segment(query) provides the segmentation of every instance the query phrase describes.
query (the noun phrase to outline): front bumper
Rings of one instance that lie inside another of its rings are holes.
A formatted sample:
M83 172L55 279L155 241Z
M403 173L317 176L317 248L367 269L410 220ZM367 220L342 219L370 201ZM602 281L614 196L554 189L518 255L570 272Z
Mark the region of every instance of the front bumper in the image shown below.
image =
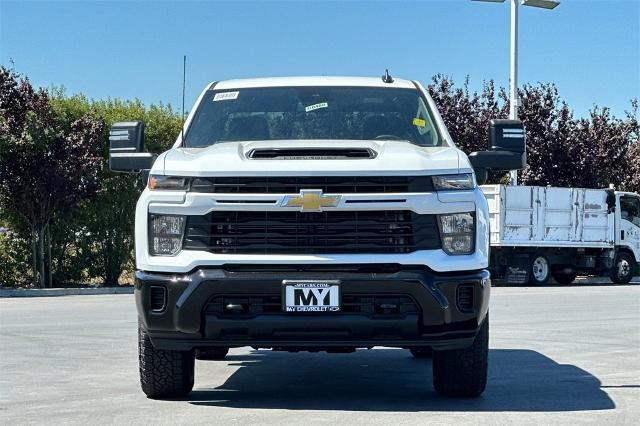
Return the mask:
M157 348L179 350L219 346L232 347L250 346L259 347L360 347L383 346L405 347L428 346L438 349L462 348L471 344L487 313L490 290L489 273L485 270L457 273L437 274L425 268L399 268L391 272L356 272L342 271L337 267L333 270L315 270L300 272L299 266L277 267L260 270L237 268L198 269L188 274L179 275L138 271L136 275L135 297L139 316L153 343ZM212 301L222 298L280 297L283 280L340 280L342 296L372 301L387 297L399 297L412 301L413 311L320 313L248 312L238 314L221 312L211 309ZM466 287L464 301L460 297L462 287Z

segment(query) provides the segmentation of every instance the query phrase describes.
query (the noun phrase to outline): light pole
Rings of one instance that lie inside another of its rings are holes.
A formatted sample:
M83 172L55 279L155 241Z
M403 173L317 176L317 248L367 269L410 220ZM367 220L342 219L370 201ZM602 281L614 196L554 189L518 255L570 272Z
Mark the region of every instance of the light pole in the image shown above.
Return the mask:
M510 0L511 4L511 18L510 41L510 110L509 119L518 119L518 109L520 102L517 91L518 67L518 0ZM561 1L551 0L522 0L522 5L547 9L553 9L559 5ZM517 185L517 171L513 169L510 173L510 185ZM506 0L471 0L486 2L502 3Z

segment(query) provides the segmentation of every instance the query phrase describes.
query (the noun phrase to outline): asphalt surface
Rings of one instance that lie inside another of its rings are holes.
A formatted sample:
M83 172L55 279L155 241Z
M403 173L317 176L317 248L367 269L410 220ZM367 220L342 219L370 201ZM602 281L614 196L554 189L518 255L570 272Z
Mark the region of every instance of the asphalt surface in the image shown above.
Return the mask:
M137 367L136 314L132 295L71 296L67 297L0 299L0 424L287 424L397 424L464 423L557 424L580 423L636 424L640 416L640 284L622 286L602 285L531 288L525 287L493 288L491 310L490 375L486 393L478 399L449 399L436 396L431 385L431 360L414 360L406 350L379 348L348 354L290 354L244 348L232 350L226 361L197 361L195 390L187 400L155 401L146 399L139 388Z

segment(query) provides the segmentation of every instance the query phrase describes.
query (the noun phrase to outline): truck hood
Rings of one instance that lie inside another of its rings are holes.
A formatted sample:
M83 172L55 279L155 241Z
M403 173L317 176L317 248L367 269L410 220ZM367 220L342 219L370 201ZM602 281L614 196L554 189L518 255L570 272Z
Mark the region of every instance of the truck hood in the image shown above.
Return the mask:
M152 172L168 175L189 176L290 176L335 175L421 175L452 174L470 171L466 157L456 147L422 147L401 141L361 141L285 140L279 141L224 142L204 148L175 148L162 154L155 163ZM329 149L350 148L372 149L376 153L375 158L367 159L354 158L342 159L250 159L247 155L252 149L267 149L300 148L324 148Z

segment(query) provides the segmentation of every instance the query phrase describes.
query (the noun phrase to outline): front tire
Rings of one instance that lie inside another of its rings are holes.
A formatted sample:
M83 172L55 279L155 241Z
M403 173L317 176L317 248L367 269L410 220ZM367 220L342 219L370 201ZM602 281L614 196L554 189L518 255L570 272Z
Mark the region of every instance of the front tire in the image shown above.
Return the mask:
M533 285L542 285L546 284L549 280L551 275L551 264L546 256L539 253L532 256L529 271L529 283Z
M155 349L146 331L139 324L138 331L139 355L139 366L141 386L143 391L151 399L183 397L190 393L194 384L194 366L195 362L194 351L176 351Z
M635 261L633 257L628 253L624 252L619 252L616 256L614 264L610 274L610 278L613 283L620 284L626 284L630 282L633 276L633 272L635 268Z
M489 319L487 315L472 345L468 348L433 352L433 381L436 392L441 395L459 397L477 397L485 390L487 379L488 357L489 323Z

